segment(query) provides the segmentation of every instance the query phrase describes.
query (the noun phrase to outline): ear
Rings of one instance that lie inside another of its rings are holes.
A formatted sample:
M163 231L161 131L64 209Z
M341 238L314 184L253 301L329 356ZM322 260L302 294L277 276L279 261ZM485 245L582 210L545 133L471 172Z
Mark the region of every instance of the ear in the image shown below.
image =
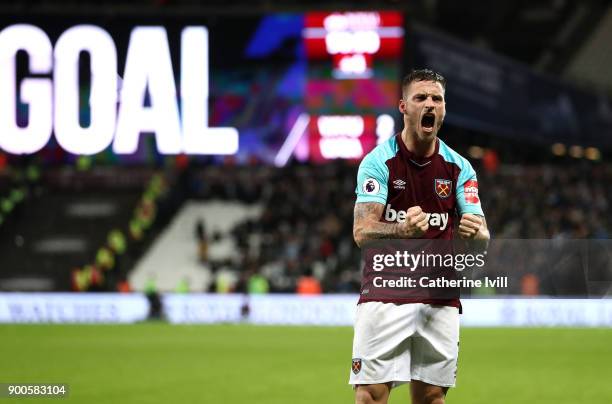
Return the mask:
M398 107L399 110L402 114L406 114L406 104L404 100L405 99L400 99Z

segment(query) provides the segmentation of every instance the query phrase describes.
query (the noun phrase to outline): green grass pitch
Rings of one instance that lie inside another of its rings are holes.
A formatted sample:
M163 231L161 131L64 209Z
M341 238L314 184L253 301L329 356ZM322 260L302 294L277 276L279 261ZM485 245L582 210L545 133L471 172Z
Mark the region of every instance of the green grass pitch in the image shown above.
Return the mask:
M70 384L70 395L65 402L82 403L221 403L226 404L249 403L276 404L353 403L353 393L347 383L351 360L352 328L251 326L247 325L177 326L158 323L119 326L75 325L0 325L0 382L61 382ZM450 391L447 403L467 404L490 403L612 403L612 329L552 329L462 329L459 364L458 386ZM390 403L409 403L407 385L393 390ZM48 399L0 399L0 402L44 402Z

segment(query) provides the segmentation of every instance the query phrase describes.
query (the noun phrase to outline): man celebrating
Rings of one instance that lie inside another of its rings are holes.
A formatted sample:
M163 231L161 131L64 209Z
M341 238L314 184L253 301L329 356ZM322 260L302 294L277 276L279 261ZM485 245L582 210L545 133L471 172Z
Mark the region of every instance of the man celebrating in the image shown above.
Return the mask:
M377 147L364 158L359 167L353 231L355 241L361 248L366 242L378 239L408 239L417 238L449 240L453 238L455 214L460 218L458 229L459 236L464 239L475 240L485 246L490 237L478 195L478 185L475 172L469 162L445 144L437 135L445 116L445 92L446 80L439 74L427 69L411 71L402 81L402 98L399 102L399 110L403 115L403 131ZM413 404L444 404L447 389L454 386L458 353L460 304L458 298L438 299L415 297L382 297L371 293L372 277L364 271L355 327L350 382L355 387L357 404L386 403L392 387L409 382Z

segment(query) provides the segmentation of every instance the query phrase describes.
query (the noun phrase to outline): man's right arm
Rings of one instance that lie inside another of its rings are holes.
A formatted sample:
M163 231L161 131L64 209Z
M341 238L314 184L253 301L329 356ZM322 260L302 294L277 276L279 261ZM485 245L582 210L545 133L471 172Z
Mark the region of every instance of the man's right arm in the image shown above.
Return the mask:
M398 223L386 223L380 221L384 209L384 205L376 202L355 203L353 234L356 244L360 247L367 241L379 239L419 238L427 231L429 224L426 215L419 206L415 206L408 209L405 221Z

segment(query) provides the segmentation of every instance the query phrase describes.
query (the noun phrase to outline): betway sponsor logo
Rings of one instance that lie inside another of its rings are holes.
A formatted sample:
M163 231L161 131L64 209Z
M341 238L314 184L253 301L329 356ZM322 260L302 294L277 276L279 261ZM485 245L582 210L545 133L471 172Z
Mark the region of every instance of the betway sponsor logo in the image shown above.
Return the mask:
M438 227L442 230L445 230L448 224L449 214L447 213L426 213L429 224L432 227ZM393 222L394 221L398 223L406 221L407 211L401 210L397 211L391 207L391 204L387 204L385 212L385 220Z

